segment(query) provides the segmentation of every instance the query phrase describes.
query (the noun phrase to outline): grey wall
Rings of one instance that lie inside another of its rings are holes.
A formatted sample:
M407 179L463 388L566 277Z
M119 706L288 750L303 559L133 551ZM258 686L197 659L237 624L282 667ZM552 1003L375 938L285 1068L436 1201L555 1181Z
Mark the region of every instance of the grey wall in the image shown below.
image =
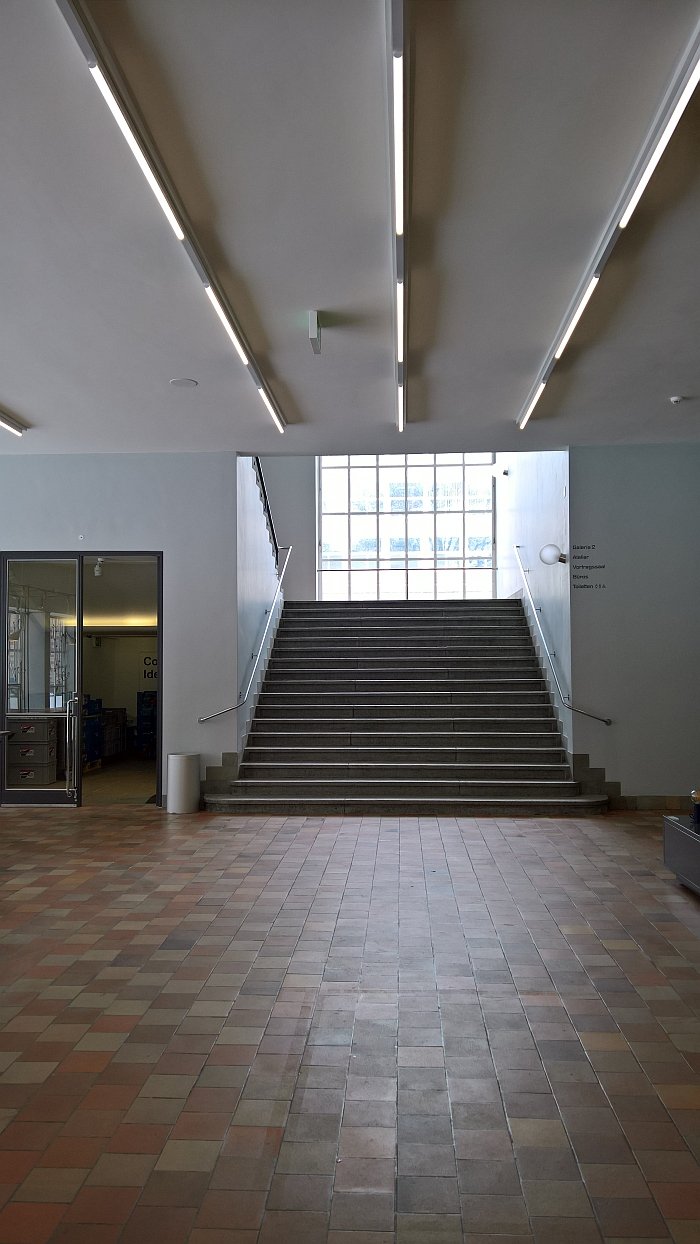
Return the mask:
M698 521L700 445L614 446L571 449L571 545L596 547L574 549L574 575L571 600L574 697L593 710L614 719L610 728L577 717L575 725L576 752L588 752L594 764L604 766L609 780L620 781L623 795L682 795L700 782L700 756L698 749L700 575L700 525Z
M568 451L498 454L496 462L496 522L497 596L504 597L524 593L522 575L517 564L513 546L519 545L520 556L528 574L528 581L548 647L553 654L558 678L565 694L570 693L572 676L571 667L569 565L561 563L549 567L539 560L539 550L546 544L556 544L566 553L569 549ZM547 676L560 719L567 747L573 751L571 714L561 706L546 661L541 653L543 668ZM526 597L523 605L531 612ZM531 617L531 629L536 633Z
M293 550L284 581L284 595L287 600L316 600L316 554L317 532L316 463L315 457L292 457L266 456L261 459L263 472L278 539L281 545L293 545Z
M0 546L5 551L162 551L164 580L162 700L164 752L197 751L208 764L220 763L222 751L235 751L235 724L227 717L200 727L196 717L236 701L236 606L235 583L236 535L236 460L234 454L175 454L0 457Z
M257 654L264 631L270 607L277 588L277 573L275 559L261 497L251 457L238 457L237 464L237 589L239 698L245 689L253 668L253 654ZM240 749L247 732L247 705L237 714L238 732L236 751ZM251 692L251 707L254 703L254 692ZM260 679L265 670L261 668Z

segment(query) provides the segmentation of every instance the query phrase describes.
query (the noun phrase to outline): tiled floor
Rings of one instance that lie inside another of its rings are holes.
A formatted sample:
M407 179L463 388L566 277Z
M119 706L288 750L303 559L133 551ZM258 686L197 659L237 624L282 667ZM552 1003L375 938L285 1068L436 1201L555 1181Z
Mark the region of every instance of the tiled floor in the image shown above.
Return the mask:
M0 810L2 919L0 937L0 1244L297 1244L458 1244L700 1242L700 902L673 884L660 863L659 816L629 814L597 820L512 820L168 817L155 809Z

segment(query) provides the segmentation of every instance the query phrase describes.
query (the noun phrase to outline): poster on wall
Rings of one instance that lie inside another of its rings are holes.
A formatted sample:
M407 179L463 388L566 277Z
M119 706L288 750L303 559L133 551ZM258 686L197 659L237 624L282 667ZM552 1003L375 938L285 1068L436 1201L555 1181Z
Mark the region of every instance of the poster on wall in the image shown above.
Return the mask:
M158 657L151 652L142 652L139 658L141 688L153 690L158 688L159 676Z

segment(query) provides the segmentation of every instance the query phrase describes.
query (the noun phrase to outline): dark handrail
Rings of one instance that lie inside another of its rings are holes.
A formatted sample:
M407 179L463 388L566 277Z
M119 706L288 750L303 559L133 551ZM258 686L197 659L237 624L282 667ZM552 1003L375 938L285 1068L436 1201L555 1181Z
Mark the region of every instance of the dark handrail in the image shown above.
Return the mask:
M277 538L275 528L264 479L261 462L259 456L253 456L253 465L260 491L267 522L274 549L276 565L279 570L279 555L280 549Z
M519 554L519 545L514 545L515 554L522 576L524 585L533 611L534 619L538 629L546 655L550 665L558 693L563 706L570 711L599 721L607 725L612 725L612 719L600 716L575 707L571 704L568 694L563 693L557 674L552 655L550 653L538 616L538 608L535 603L526 576L526 572Z

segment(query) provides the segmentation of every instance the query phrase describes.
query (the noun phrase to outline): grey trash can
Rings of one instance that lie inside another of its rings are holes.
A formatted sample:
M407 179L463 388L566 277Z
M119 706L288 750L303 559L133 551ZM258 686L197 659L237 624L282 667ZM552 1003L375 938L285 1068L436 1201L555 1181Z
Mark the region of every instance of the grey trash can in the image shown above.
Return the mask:
M195 753L168 754L167 781L167 800L166 809L168 813L194 813L200 808L200 754Z

